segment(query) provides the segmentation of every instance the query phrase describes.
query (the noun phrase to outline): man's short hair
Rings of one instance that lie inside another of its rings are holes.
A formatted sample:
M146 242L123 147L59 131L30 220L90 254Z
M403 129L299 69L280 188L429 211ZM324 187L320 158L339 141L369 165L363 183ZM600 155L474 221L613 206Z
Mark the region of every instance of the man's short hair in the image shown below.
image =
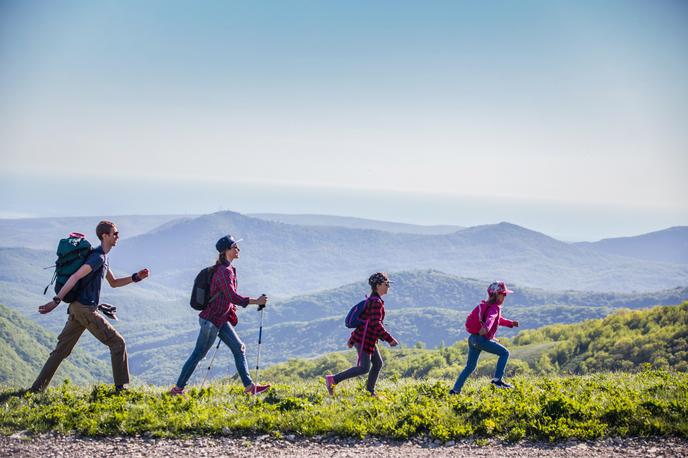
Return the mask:
M114 223L110 221L102 220L104 221L99 222L96 228L96 234L99 240L103 241L102 240L104 234L109 234L111 230L115 227Z

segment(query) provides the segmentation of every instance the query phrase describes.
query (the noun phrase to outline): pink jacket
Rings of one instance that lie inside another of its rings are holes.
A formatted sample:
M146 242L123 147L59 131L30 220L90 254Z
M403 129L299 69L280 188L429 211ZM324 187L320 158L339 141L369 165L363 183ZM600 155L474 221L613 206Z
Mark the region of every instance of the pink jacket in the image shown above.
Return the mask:
M497 304L487 304L484 300L481 304L481 315L485 317L484 324L488 331L485 337L490 340L494 338L497 332L498 325L513 328L513 321L502 317L501 314L501 305ZM485 306L487 306L487 312L483 311Z

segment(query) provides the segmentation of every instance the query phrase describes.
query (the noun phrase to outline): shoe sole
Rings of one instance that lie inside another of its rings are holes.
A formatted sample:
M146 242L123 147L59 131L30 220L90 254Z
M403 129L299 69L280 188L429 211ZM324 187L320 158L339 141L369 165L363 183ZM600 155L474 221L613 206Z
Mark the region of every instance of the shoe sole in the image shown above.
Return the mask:
M330 396L334 396L334 384L330 384L327 378L325 378L325 380L326 388Z
M268 390L269 392L269 388L266 388L266 389L259 391L250 391L244 392L248 395L252 395L254 396L262 394L267 392Z

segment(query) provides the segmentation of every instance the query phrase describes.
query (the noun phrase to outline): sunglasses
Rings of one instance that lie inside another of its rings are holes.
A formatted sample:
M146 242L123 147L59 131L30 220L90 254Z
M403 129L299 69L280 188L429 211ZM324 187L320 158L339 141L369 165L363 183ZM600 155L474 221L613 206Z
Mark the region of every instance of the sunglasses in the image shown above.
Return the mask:
M110 235L115 237L119 237L119 231L116 231L111 234Z

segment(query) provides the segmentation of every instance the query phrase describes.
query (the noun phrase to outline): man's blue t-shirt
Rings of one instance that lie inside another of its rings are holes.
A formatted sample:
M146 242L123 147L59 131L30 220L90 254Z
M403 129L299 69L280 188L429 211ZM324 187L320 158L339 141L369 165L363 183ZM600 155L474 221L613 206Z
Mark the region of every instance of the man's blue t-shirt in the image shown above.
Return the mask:
M85 263L92 268L92 272L81 281L80 290L78 296L77 301L84 305L95 306L99 305L99 297L103 278L105 278L109 268L107 255L104 252L102 246L100 246L91 252Z

